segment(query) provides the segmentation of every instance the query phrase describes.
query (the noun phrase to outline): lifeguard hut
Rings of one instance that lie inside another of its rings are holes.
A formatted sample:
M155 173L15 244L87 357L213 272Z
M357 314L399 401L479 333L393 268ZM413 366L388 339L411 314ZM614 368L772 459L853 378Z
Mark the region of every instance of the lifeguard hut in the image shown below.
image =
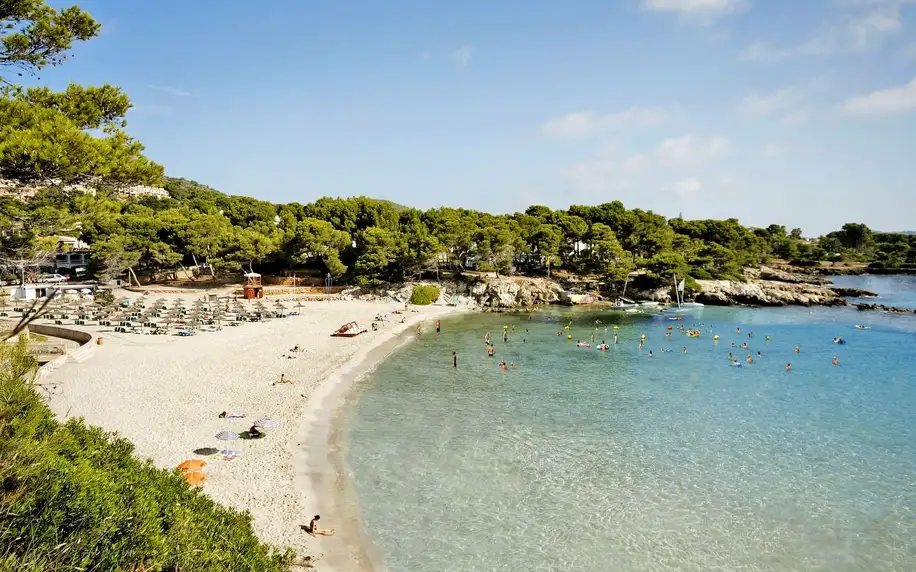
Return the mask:
M244 275L246 279L246 283L243 290L244 298L247 299L258 299L263 298L264 292L262 284L261 275L257 273L249 272Z

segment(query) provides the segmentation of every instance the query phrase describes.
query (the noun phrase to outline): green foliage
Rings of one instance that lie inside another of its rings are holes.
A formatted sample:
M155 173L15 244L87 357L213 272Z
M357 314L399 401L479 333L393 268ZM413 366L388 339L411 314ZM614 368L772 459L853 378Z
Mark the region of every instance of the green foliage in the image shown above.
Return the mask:
M430 305L439 299L440 293L440 287L433 285L428 285L420 284L414 286L410 298L410 303L416 305Z
M28 354L24 336L17 344L0 344L0 464L3 486L0 490L0 509L4 515L0 538L4 550L0 566L9 565L18 570L129 570L133 569L218 571L229 570L286 571L294 555L260 543L252 531L249 514L219 506L198 490L192 490L177 473L158 469L134 456L132 443L74 419L60 425L30 383L37 363Z

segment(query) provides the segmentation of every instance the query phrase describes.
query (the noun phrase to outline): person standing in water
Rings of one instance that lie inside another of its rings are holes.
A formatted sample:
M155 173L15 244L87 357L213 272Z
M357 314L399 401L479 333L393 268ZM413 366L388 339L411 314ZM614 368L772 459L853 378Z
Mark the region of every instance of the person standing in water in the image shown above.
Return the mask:
M421 335L421 326L419 323L417 326L417 330L416 332L418 337L422 336Z
M615 345L618 344L618 334L615 330L614 335L614 343Z
M785 367L785 369L787 372L791 370L791 363L787 363Z
M436 322L436 332L437 334L440 333L441 322L438 320Z
M453 368L457 368L457 355L456 351L452 351L452 356Z
M485 344L489 346L490 344L490 333L488 330L485 335Z

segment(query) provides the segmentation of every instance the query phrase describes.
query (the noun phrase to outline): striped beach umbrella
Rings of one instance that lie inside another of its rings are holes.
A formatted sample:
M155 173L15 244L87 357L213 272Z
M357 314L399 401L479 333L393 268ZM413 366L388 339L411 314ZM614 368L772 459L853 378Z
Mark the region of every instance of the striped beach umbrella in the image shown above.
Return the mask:
M259 419L253 424L257 427L264 428L269 428L274 429L280 427L280 422L276 420L270 419Z
M220 440L235 440L239 438L239 434L231 431L226 431L225 430L216 434L216 438Z

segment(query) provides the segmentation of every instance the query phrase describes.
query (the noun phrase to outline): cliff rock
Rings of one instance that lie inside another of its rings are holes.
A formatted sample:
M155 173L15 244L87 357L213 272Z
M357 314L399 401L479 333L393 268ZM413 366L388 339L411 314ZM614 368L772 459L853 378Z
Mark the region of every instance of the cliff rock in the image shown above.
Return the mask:
M843 306L847 304L843 298L831 289L818 285L758 279L750 279L746 282L719 280L696 280L703 290L696 295L696 300L705 304L726 306L736 304L757 306L812 305Z
M458 305L464 307L490 309L506 309L556 303L562 301L564 296L563 288L554 281L541 278L513 277L476 277L469 281L444 281L439 284L441 294L436 304ZM379 300L402 304L409 300L415 283L375 288L355 288L344 293L347 297L368 300Z

